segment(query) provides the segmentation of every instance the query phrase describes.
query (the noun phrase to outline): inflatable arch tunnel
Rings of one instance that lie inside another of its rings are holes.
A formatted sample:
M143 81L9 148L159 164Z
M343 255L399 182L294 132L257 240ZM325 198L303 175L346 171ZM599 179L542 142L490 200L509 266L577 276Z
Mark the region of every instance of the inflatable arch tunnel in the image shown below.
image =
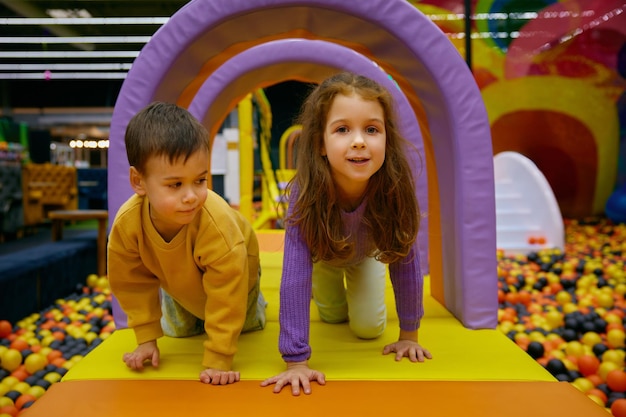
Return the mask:
M334 72L348 70L370 77L388 88L395 99L401 130L417 151L411 157L417 179L416 190L424 215L419 241L424 270L430 272L431 292L467 329L494 328L497 323L497 275L493 160L489 122L479 90L463 59L445 35L425 16L405 0L371 0L365 1L315 0L195 0L188 3L157 31L136 59L120 91L111 122L109 158L109 212L112 219L122 203L133 193L128 180L128 165L124 144L124 131L134 114L153 101L174 102L186 108L206 126L213 137L230 111L251 91L288 80L318 83ZM114 300L113 312L118 329L126 326L126 317Z

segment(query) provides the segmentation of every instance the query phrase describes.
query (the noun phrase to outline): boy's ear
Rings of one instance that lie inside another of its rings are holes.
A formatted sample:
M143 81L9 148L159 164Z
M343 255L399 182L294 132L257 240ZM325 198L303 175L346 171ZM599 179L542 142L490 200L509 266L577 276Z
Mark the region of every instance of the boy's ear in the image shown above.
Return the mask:
M146 194L146 190L145 190L142 176L138 170L133 166L130 167L129 177L131 186L137 194L142 196Z

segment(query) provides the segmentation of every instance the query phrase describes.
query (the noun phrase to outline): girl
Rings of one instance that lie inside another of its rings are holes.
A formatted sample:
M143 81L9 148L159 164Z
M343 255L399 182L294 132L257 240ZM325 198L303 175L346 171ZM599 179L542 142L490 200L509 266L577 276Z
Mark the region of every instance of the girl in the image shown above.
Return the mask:
M299 395L301 386L305 394L311 393L310 380L325 385L325 374L307 367L311 352L309 342L310 299L312 295L323 321L330 323L349 322L349 327L357 337L365 339L377 338L383 333L386 323L385 290L386 264L388 264L396 301L400 329L398 341L384 347L383 354L395 353L396 360L407 357L414 362L421 362L432 355L418 343L418 330L423 313L422 297L423 279L420 269L416 239L419 226L419 211L412 174L404 153L406 143L397 131L390 93L370 79L350 73L340 73L322 82L305 101L299 121L302 125L302 132L297 143L297 172L289 187L289 206L286 218L284 259L280 295L280 323L279 350L287 365L287 370L262 382L262 387L275 383L274 392L280 392L285 385L291 385L293 395Z

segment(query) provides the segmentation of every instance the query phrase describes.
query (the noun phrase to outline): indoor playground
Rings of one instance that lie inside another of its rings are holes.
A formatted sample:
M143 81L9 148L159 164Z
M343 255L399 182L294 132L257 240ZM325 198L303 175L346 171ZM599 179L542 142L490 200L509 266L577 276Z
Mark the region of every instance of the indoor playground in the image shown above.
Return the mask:
M155 32L134 61L119 91L111 119L107 165L107 210L109 226L122 203L131 195L124 139L126 125L139 110L153 101L174 102L188 109L211 132L213 185L252 222L260 241L262 271L261 288L268 303L266 329L241 335L233 368L241 373L240 382L222 387L198 383L204 336L160 339L161 365L138 372L127 369L120 357L135 347L134 335L126 326L126 316L107 286L103 247L105 215L99 210L101 235L89 248L99 261L80 277L81 289L11 321L0 319L0 417L228 415L330 415L519 416L626 416L626 2L617 0L467 1L476 17L466 35L505 32L515 36L463 36L463 2L388 0L191 0ZM397 319L390 282L387 290L388 326L380 339L359 340L342 324L324 324L311 306L311 367L326 373L326 386L313 384L311 395L293 396L287 388L277 395L259 382L285 369L278 351L278 307L284 233L280 225L286 209L285 186L296 168L293 157L301 127L293 123L277 129L277 109L269 98L272 87L289 82L310 86L343 69L374 79L391 92L416 179L416 192L423 215L418 238L425 280L424 318L420 328L420 343L431 351L434 359L416 364L381 354L383 346L396 340ZM512 28L507 19L487 19L484 15L511 15L527 9L530 2L536 11ZM0 272L2 303L27 289L10 290ZM9 257L0 257L0 271L11 270ZM59 234L70 219L59 216L55 223ZM29 285L44 289L51 283L31 280ZM61 238L50 245L70 244Z

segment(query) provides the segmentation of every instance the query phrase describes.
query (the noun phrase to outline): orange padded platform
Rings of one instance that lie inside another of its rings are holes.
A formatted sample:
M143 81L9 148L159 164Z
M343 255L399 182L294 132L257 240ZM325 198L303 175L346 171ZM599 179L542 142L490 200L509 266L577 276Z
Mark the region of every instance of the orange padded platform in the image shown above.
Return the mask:
M275 395L269 387L259 387L259 381L243 381L227 386L212 386L193 381L116 380L86 380L82 381L66 381L55 384L25 413L24 417L57 417L78 416L101 417L124 417L147 416L155 417L228 415L232 416L317 417L323 412L333 416L419 415L433 417L463 416L468 417L553 417L557 416L580 417L607 417L607 412L567 382L473 382L413 381L409 382L377 381L332 381L321 387L314 384L312 394L293 397L288 390Z

